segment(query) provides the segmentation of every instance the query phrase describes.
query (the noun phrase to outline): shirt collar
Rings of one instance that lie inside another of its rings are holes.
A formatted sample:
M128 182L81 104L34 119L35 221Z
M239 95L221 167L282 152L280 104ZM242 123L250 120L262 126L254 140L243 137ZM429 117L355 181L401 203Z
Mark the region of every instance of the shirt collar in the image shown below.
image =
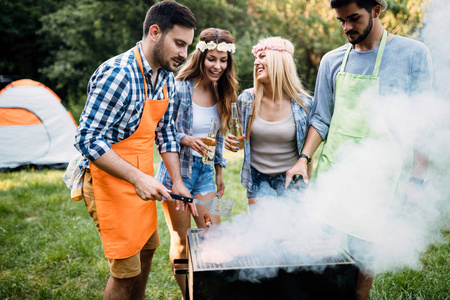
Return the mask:
M143 66L144 74L149 75L150 77L152 76L154 71L153 70L146 59L146 58L144 55L142 47L142 41L138 41L140 42L137 42L138 49L141 56L143 62ZM170 72L162 68L160 68L159 71L163 78L169 74Z

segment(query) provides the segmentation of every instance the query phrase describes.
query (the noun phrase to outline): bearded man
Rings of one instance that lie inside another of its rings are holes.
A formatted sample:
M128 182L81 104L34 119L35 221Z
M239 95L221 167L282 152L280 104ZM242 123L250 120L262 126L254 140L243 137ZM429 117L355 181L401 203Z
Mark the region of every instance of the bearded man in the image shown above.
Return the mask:
M323 140L324 144L315 173L319 180L320 174L333 168L339 161L339 147L348 142L358 144L364 139L376 136L370 126L370 112L365 111L365 101L376 101L382 97L401 95L411 96L429 93L432 89L432 65L430 52L424 44L418 41L389 33L382 26L379 18L381 11L387 8L387 3L383 0L330 0L330 6L334 9L349 43L327 53L322 59L317 77L314 96L315 100L310 115L310 126L300 161L289 171L293 174L299 174L308 182L307 164ZM360 236L349 233L349 249L364 249L351 254L361 266L358 278L357 299L367 299L373 282L373 273L370 267L370 261L373 257L371 250L374 244ZM426 181L427 155L414 150L414 161L408 189L412 190ZM408 200L412 200L410 194L407 190ZM347 178L352 181L358 178ZM349 220L352 216L346 216Z
M196 25L196 20L193 14L187 7L172 1L162 1L149 8L143 24L143 37L134 48L108 60L98 67L90 79L87 90L87 101L81 117L75 140L75 146L83 156L78 165L83 174L82 179L82 193L87 209L100 233L106 258L108 259L111 273L104 292L104 299L144 299L146 285L151 266L153 254L160 243L157 226L156 200L172 200L166 188L154 177L153 162L153 142L155 142L174 183L172 192L191 197L181 178L178 153L180 149L176 141L172 118L175 87L173 72L187 56L187 48L192 42ZM197 214L195 206L181 206L189 213ZM176 209L181 204L177 200Z

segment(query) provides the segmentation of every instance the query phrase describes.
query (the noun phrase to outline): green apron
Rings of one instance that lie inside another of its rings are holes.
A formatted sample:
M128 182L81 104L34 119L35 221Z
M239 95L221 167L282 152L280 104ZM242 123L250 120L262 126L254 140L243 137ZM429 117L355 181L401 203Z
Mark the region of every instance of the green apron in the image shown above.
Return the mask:
M369 137L375 137L375 135L370 129L367 116L369 103L360 97L362 94L366 95L366 99L377 99L379 95L379 77L378 75L387 38L387 32L384 31L378 51L374 69L372 75L361 75L346 73L345 69L352 46L350 45L345 55L340 71L337 76L335 87L335 100L334 111L330 125L327 139L324 144L322 152L319 158L317 167L315 171L316 177L319 173L327 170L336 163L337 159L335 153L338 148L347 141L351 140L357 143L361 139Z
M325 172L335 165L339 160L339 153L338 148L348 141L357 144L363 139L369 138L376 139L381 137L380 132L376 132L370 128L370 106L373 106L373 101L377 101L379 97L379 71L387 39L387 33L385 30L381 40L374 68L372 75L361 75L346 73L345 69L352 46L350 45L345 55L340 72L337 74L335 89L335 102L334 111L330 125L327 139L324 144L315 172L315 176L322 174L317 180L321 180ZM381 219L375 228L367 228L367 224L362 224L364 220L363 216L368 216L373 215L371 210L364 210L364 197L362 197L353 204L346 207L339 207L339 203L334 203L337 205L333 215L327 217L327 222L346 233L356 236L363 239L373 241L377 239L374 234L368 232L373 230L377 231L383 227L383 222ZM374 208L379 207L387 208L390 204L389 196L388 196L375 203L371 203ZM396 180L392 180L387 189L391 197L394 193L396 184ZM390 179L397 178L398 174L396 170ZM358 184L358 180L349 179L356 185ZM345 191L341 196L346 196ZM361 210L357 209L361 204ZM348 190L350 196L352 191Z

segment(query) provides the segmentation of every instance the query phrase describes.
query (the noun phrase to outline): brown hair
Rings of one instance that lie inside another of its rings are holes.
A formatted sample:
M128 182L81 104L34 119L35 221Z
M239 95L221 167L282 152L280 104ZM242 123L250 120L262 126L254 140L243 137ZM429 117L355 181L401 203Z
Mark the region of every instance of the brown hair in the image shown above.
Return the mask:
M173 1L169 1L165 0L155 4L151 6L149 10L147 11L145 19L143 23L143 36L144 38L148 35L149 27L155 24L158 25L163 34L165 34L169 31L176 25L178 25L190 28L194 28L198 25L195 17L190 9L185 6Z
M216 83L213 83L213 91L218 103L218 110L221 120L221 130L224 135L230 128L231 110L231 103L236 102L237 98L238 83L235 71L235 64L233 56L231 52L228 52L228 60L227 67L224 73ZM183 81L193 79L198 79L200 82L205 76L204 63L208 50L203 52L196 48L190 55L177 74L176 79ZM215 28L209 28L204 30L200 33L199 40L207 43L212 41L218 44L222 42L229 43L234 43L233 37L229 31Z

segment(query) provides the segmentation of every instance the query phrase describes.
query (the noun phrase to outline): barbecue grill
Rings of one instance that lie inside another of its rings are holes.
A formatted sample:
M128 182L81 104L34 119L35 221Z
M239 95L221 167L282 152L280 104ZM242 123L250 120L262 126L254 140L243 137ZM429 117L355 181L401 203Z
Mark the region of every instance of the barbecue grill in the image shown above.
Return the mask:
M193 300L248 299L341 299L350 300L356 298L356 292L357 270L355 262L347 252L341 248L331 256L321 256L312 261L306 261L301 255L297 257L288 251L284 251L280 246L281 260L278 254L277 259L263 258L252 255L239 256L231 261L220 263L211 263L203 261L199 245L204 238L205 229L192 229L188 229L187 242L187 259L174 261L177 266L174 272L178 274L187 274L187 286L185 298ZM256 271L272 275L272 276L250 281L242 278L242 274L250 274ZM179 268L179 264L184 264L188 268Z

